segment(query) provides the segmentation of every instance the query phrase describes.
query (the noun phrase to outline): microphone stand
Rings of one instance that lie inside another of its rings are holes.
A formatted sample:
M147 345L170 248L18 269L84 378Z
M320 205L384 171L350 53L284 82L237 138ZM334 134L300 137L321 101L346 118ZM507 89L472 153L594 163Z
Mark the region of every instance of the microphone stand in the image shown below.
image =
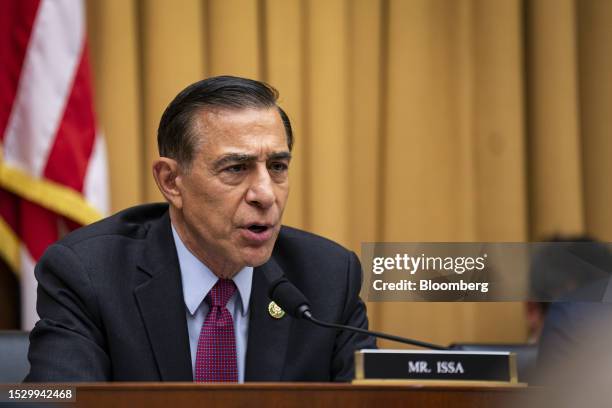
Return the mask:
M362 334L369 335L401 343L437 350L448 350L448 348L434 344L410 339L406 339L401 337L380 332L372 331L367 330L355 327L331 323L326 322L316 319L308 309L302 313L303 318L311 322L316 325L328 328L353 331Z

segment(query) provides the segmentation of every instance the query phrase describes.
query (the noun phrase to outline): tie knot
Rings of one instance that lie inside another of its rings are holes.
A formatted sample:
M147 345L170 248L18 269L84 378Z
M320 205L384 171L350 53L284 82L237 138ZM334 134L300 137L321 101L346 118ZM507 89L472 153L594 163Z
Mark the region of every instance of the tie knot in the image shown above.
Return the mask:
M227 279L219 279L213 287L208 294L206 298L208 303L213 307L225 307L227 303L237 289L233 280Z

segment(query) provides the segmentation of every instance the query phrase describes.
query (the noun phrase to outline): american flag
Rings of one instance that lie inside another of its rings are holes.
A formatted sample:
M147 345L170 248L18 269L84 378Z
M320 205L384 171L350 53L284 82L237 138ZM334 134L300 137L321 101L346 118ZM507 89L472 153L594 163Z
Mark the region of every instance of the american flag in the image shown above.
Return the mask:
M34 265L47 247L67 231L96 220L108 212L106 156L103 139L97 129L93 106L92 84L86 35L84 2L80 0L0 0L0 254L11 268L19 275L22 289L21 321L23 329L30 330L38 318L35 311L36 285L33 273Z

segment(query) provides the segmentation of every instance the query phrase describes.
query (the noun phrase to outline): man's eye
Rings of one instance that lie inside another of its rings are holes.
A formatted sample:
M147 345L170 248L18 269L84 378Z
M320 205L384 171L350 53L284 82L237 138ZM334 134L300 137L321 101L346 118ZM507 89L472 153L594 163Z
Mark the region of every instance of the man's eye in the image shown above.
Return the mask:
M288 166L286 163L280 162L273 162L275 163L271 163L269 167L272 171L277 172L283 172L287 170L288 170Z
M233 165L228 167L224 169L225 172L232 173L238 173L242 172L246 170L246 165L244 164L236 164L238 165Z

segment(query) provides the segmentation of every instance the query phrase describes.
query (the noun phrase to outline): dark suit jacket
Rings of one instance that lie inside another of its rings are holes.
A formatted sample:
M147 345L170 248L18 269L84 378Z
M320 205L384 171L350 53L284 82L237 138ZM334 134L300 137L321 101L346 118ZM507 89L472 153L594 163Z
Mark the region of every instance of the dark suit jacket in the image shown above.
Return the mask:
M154 204L131 208L70 234L47 250L36 267L35 275L39 283L37 309L40 319L31 333L29 356L31 368L27 381L192 381L192 370L184 301L178 259L171 231L167 204ZM311 301L313 313L322 320L368 328L365 306L358 296L361 283L361 267L355 254L326 239L296 229L282 227L270 261L254 270L250 310L249 331L245 372L245 381L347 381L353 377L353 354L356 349L376 347L374 341L363 336L321 328L286 315L281 319L272 319L267 310L269 301L263 270L270 269L275 274L285 274Z

